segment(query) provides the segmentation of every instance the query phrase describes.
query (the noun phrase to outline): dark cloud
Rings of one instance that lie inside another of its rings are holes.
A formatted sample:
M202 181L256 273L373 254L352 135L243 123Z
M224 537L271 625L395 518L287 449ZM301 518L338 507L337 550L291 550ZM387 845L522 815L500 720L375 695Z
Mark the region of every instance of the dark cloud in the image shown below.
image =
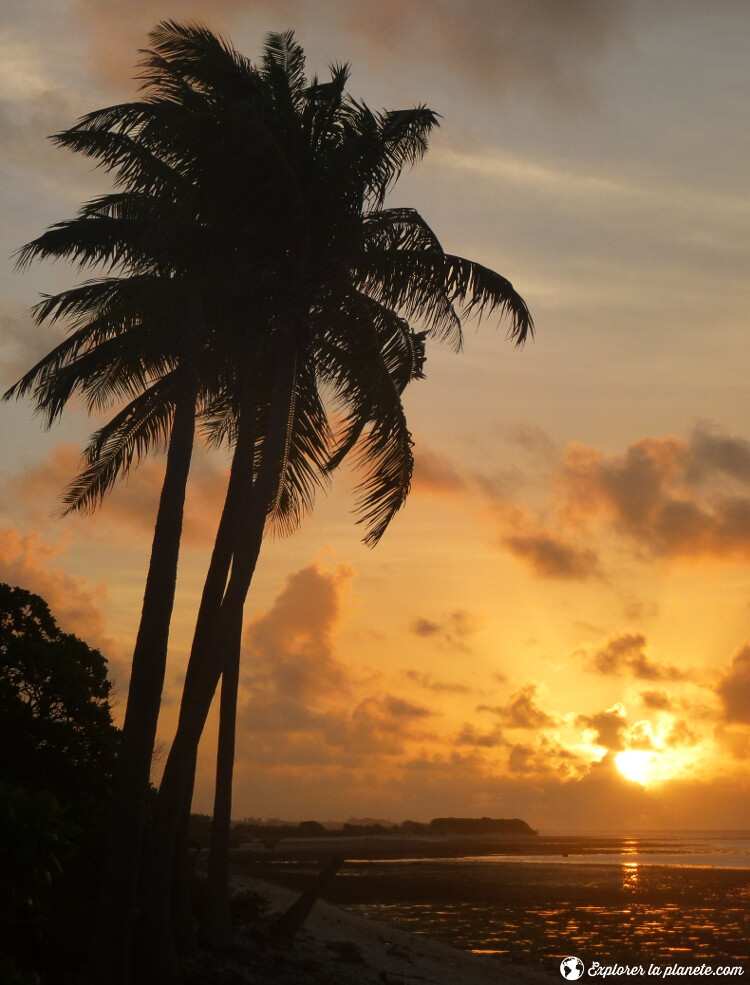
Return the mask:
M419 617L413 621L410 627L411 632L420 637L433 640L447 646L463 650L467 649L466 639L475 634L478 628L476 617L464 610L458 608L438 621L424 617Z
M721 747L734 759L740 761L750 760L750 730L743 726L733 726L719 725L715 730L714 735Z
M511 747L508 759L508 768L511 774L532 775L539 781L545 779L567 780L581 775L585 768L577 756L557 742L542 734L534 745L527 743L517 743Z
M645 707L650 710L658 710L667 711L672 709L673 705L672 700L666 692L657 690L646 690L639 693Z
M464 694L471 693L472 689L466 685L439 680L434 678L431 674L419 672L413 669L405 670L405 676L414 683L428 690L438 693L443 693Z
M750 444L742 439L730 437L704 426L693 431L689 441L675 437L641 439L630 446L623 455L604 456L597 449L575 444L568 448L565 465L558 476L561 515L580 529L593 520L602 520L651 555L671 558L730 557L750 558ZM727 476L734 480L734 487L727 490Z
M468 746L478 748L493 748L507 744L500 727L496 726L489 730L481 730L469 723L465 723L456 737L455 744L462 746Z
M544 578L581 581L600 574L600 566L598 556L589 548L579 548L566 542L559 536L549 533L539 533L534 535L524 536L508 536L503 539L503 543L514 556L528 563L535 574Z
M418 719L427 717L433 713L427 708L399 697L392 695L386 695L384 698L380 699L380 703L385 713L390 717L396 719Z
M625 734L627 723L624 707L619 703L606 710L592 715L585 715L581 714L576 717L576 725L594 731L596 743L611 752L619 752L625 748Z
M621 454L605 455L594 447L573 443L567 447L564 464L552 474L553 498L548 510L539 513L501 498L494 501L488 511L499 531L497 545L526 563L538 577L580 581L603 575L600 559L593 545L604 529L629 541L640 558L701 559L750 559L750 441L724 434L716 427L704 424L694 429L688 440L673 436L638 439ZM650 611L638 600L625 600L625 612L630 615Z
M528 684L512 695L506 705L498 706L480 705L476 711L488 711L498 716L502 725L515 729L536 729L547 728L555 725L555 719L543 711L536 703L537 686L533 684Z
M494 501L488 511L488 515L499 532L496 536L496 545L528 564L536 576L544 578L579 581L601 576L601 565L597 554L588 546L579 546L561 529L553 529L529 509L499 498Z
M516 744L511 749L508 762L509 770L513 773L531 773L536 772L535 765L535 751L532 747L521 744Z
M430 709L390 694L370 696L350 704L345 703L326 710L309 706L279 694L255 693L244 705L241 717L242 731L246 738L252 737L252 744L243 743L243 758L279 764L298 764L309 761L337 763L346 768L359 764L365 756L396 756L404 752L406 740L422 737L422 733L414 733L414 727L432 715Z
M720 682L716 689L723 706L724 720L728 723L750 725L750 644L745 644L733 657L729 669Z
M616 676L631 675L637 679L653 681L662 681L667 680L676 681L685 679L686 674L675 667L657 664L644 653L647 642L645 635L627 633L613 638L603 647L596 652L586 665L588 670L607 676Z
M727 435L709 423L704 423L692 432L690 441L692 453L686 472L686 479L693 484L709 481L718 473L737 479L743 484L750 485L750 442L744 439Z

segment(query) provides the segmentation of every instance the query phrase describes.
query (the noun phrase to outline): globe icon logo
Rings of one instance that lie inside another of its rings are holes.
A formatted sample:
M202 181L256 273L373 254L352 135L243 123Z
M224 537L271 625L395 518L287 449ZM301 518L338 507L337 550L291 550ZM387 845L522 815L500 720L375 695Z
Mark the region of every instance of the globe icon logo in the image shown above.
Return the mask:
M565 958L561 961L560 968L561 975L566 979L570 981L576 981L583 975L585 970L584 965L580 958L574 956L570 956Z

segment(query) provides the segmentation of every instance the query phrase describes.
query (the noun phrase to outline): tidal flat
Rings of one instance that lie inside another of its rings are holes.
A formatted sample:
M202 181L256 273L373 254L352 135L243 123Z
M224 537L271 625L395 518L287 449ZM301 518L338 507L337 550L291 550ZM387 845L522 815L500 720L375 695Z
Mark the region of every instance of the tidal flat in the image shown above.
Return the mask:
M727 866L714 864L731 856L706 850L705 845L680 843L667 839L547 839L503 845L444 841L437 843L393 842L326 845L349 858L322 897L327 901L355 913L416 933L428 935L478 955L495 965L521 965L548 969L572 953L587 961L666 964L674 963L744 964L750 957L750 868L741 865ZM293 889L303 889L316 870L323 845L282 845L262 859L254 852L235 852L235 865ZM676 864L662 864L670 856L681 861Z

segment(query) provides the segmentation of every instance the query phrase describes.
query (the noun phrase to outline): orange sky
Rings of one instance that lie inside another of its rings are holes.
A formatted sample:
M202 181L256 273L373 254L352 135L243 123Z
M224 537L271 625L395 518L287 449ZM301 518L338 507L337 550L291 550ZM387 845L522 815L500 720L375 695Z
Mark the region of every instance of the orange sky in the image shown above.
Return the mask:
M132 65L150 27L162 17L201 16L254 58L267 30L295 28L314 72L345 58L353 62L352 92L377 107L427 103L444 117L426 160L396 188L392 202L417 206L450 249L501 270L527 298L539 337L515 352L492 322L469 326L462 355L430 347L426 381L415 383L405 399L418 457L411 499L375 551L359 543L349 476L343 472L295 537L268 542L247 604L234 815L330 819L481 814L521 816L543 831L746 826L750 746L750 428L747 423L748 107L747 51L750 9L728 1L568 3L510 0L371 5L364 2L274 3L200 2L36 2L35 9L13 0L0 11L0 159L4 256L107 186L102 177L43 139L87 110L133 95ZM76 469L78 448L95 425L76 407L48 434L21 403L0 407L0 578L44 595L63 626L103 649L117 678L122 711L162 462L146 461L93 517L52 520L56 497ZM192 478L160 739L169 743L195 610L226 479L226 460L201 451ZM8 385L58 338L57 330L33 327L27 312L39 295L74 283L77 273L64 265L40 266L19 277L8 262L0 273L2 379ZM212 733L203 748L195 807L211 810Z

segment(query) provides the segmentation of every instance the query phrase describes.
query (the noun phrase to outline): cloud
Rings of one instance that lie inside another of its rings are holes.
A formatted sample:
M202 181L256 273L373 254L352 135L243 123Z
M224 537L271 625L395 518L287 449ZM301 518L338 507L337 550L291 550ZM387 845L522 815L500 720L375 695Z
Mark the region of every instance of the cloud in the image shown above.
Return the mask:
M665 738L665 745L671 748L696 745L698 741L697 735L683 719L676 719L671 726Z
M564 466L557 475L560 514L572 528L586 529L592 520L603 521L622 537L626 537L651 556L669 558L750 558L750 442L726 435L705 424L693 430L689 440L673 437L639 439L620 455L604 455L596 449L578 444L569 445ZM734 481L727 492L727 478Z
M500 528L500 535L495 537L498 546L525 562L537 576L542 578L581 581L600 576L601 566L597 554L588 547L580 547L570 541L564 533L546 528L542 520L538 518L528 509L499 499L490 506L489 514L494 524Z
M242 737L241 754L245 762L294 765L305 763L334 764L353 769L366 757L396 756L404 751L406 741L421 733L421 725L434 713L426 706L389 692L360 693L362 686L336 654L336 639L345 614L347 592L355 570L348 564L338 564L332 571L315 562L287 576L285 585L268 610L257 615L246 628L243 641L242 705L239 718Z
M599 561L597 555L589 549L580 549L549 533L540 533L532 536L509 536L504 538L503 542L514 556L528 563L536 575L545 578L556 578L566 580L585 580L599 573Z
M68 546L64 540L55 545L45 541L38 532L21 532L15 527L0 528L0 581L23 588L41 596L49 605L51 612L64 632L74 633L90 645L100 649L113 663L113 669L122 670L116 664L117 650L113 640L107 635L102 608L107 595L103 584L94 585L65 571L57 561Z
M318 697L348 691L350 684L348 670L335 656L334 641L343 613L347 589L354 575L352 565L340 564L330 572L315 562L286 577L286 583L270 609L257 615L246 627L243 640L244 685L251 692L261 691L293 701L308 702Z
M506 443L519 448L531 456L544 462L552 462L559 456L559 450L557 444L544 429L531 423L519 421L519 422L500 424L497 429L499 435Z
M580 714L575 717L576 724L593 732L595 743L611 752L619 752L625 748L625 734L627 726L625 707L619 702L607 710L590 715Z
M542 710L536 703L537 686L531 683L526 685L512 695L506 705L500 706L492 706L482 705L478 706L477 711L488 711L499 717L501 724L514 729L538 729L547 728L555 725L555 719Z
M494 100L517 90L568 107L590 95L590 73L613 41L622 36L626 21L621 7L603 6L595 0L568 0L563 12L555 0L454 0L449 4L415 0L408 4L387 0L375 7L366 0L319 0L314 9L315 22L324 24L336 47L329 57L350 58L352 53L342 48L351 34L359 39L373 62L403 67L422 62L456 74L485 93L490 89ZM146 32L166 14L156 0L78 0L74 7L78 29L90 39L91 56L104 78L130 78L137 48L144 47ZM272 14L276 30L294 23L304 44L304 28L313 15L310 6L297 0L255 0L251 11L266 22ZM225 19L248 14L245 0L213 0L210 19ZM206 17L206 6L193 0L173 0L168 15L182 20ZM254 60L256 51L245 52Z
M545 777L566 780L581 774L582 764L576 755L558 743L541 736L536 746L525 743L517 743L511 747L508 760L508 769L511 774L520 774L537 778Z
M711 479L716 472L733 478L746 485L750 485L750 442L744 439L727 435L709 423L705 423L693 430L691 441L692 451L687 473L687 480L692 484Z
M48 324L37 325L31 313L24 306L3 298L0 302L0 322L3 328L0 352L0 387L4 390L15 382L48 352L63 339L64 334L58 326ZM0 146L2 143L2 121L0 117Z
M600 545L610 536L626 543L638 560L750 560L750 441L726 434L712 424L702 423L686 439L675 436L640 438L620 454L603 454L599 449L576 442L567 447L563 462L550 474L551 495L547 508L535 511L521 504L501 499L492 500L488 510L495 545L527 564L537 577L577 581L604 577Z
M467 694L472 692L472 688L466 685L439 680L434 678L431 674L419 672L413 669L407 669L405 672L406 677L414 683L428 690L438 693Z
M424 448L415 450L415 459L412 480L412 489L414 493L455 495L465 493L470 487L470 483L466 476L462 475L447 456L442 455Z
M628 674L639 679L653 681L677 681L686 679L686 674L675 667L657 664L645 655L644 651L647 644L646 637L641 634L625 633L611 639L593 655L586 665L587 670L606 676L622 676Z
M134 530L150 536L153 532L165 468L163 456L145 459L118 482L107 495L99 508L91 515L74 514L64 521L80 537L94 536L106 526L107 539L113 536L131 537ZM14 502L15 513L38 526L45 526L60 508L62 495L81 467L80 451L75 444L65 443L51 449L42 462L7 480L6 487ZM192 546L213 543L226 488L229 472L198 444L195 449L185 504L183 524L183 544Z
M721 680L716 689L722 704L725 722L744 725L750 725L750 644L745 643L733 657L728 671Z
M639 693L645 707L650 710L670 711L673 706L672 700L666 692L655 690L646 690Z
M492 0L454 0L449 4L437 4L429 0L413 0L408 4L386 0L376 7L364 2L345 4L347 25L366 36L373 47L384 53L394 52L401 57L418 58L458 72L484 88L490 85L494 98L520 87L558 103L570 103L581 99L588 91L589 71L623 29L622 11L610 6L604 7L593 0L569 0L563 9L553 0Z
M456 737L455 740L456 745L463 746L469 746L477 748L494 748L500 746L504 746L508 744L499 726L496 726L489 730L482 730L469 723L465 723Z
M478 627L476 618L470 613L462 609L456 609L441 619L434 620L423 617L416 618L410 625L410 630L414 635L437 642L443 645L462 650L466 650L467 646L465 640L477 632Z

